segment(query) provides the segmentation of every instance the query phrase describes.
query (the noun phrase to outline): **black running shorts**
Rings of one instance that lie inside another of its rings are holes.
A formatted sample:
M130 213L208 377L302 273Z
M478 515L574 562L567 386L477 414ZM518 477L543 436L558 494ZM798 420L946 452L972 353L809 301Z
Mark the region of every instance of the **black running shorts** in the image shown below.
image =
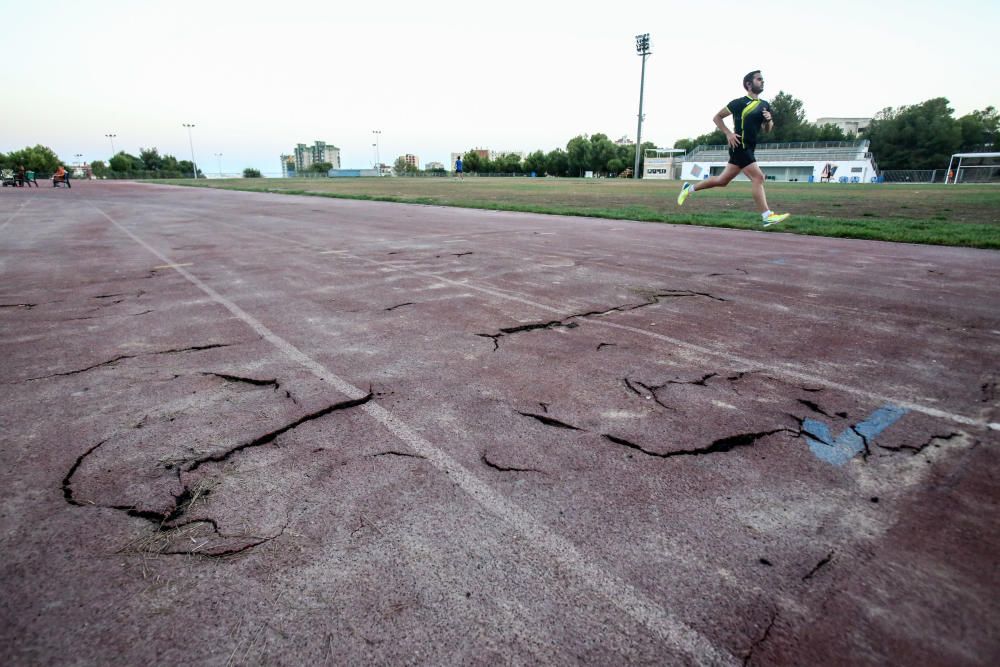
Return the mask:
M737 166L742 169L755 162L756 160L753 148L730 148L729 151L730 158L729 163Z

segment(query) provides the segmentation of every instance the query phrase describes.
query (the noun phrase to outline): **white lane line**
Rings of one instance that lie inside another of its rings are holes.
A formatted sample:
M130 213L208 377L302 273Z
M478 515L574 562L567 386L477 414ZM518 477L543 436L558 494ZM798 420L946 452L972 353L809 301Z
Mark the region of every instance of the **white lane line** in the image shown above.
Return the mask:
M1 231L20 214L23 210L25 208L29 205L31 200L26 200L16 209L15 209L7 219L7 220L0 224L0 231Z
M433 445L395 415L375 403L369 402L359 407L432 463L489 512L529 538L535 545L584 584L604 597L609 602L655 633L670 646L691 657L699 664L736 665L736 659L724 649L716 648L704 635L677 619L665 608L630 585L589 562L570 540L562 537L527 511L497 492L443 451ZM318 378L352 400L363 397L367 392L347 382L285 340L209 286L132 232L95 205L95 209L111 223L194 285L253 329L292 361L305 367Z
M191 266L194 264L190 262L189 263L167 264L161 265L154 267L154 270L159 270L163 269L183 267Z
M784 363L777 367L740 356L701 346L646 330L592 318L587 318L581 322L620 329L670 343L696 355L723 359L743 369L761 369L778 376L820 385L882 404L889 403L931 416L966 425L1000 431L1000 423L973 418L928 406L904 399L866 390L829 380L802 370L790 363ZM424 277L467 289L474 290L564 316L567 315L562 309L544 304L494 288L481 287L464 280L459 282L436 274L405 267L393 262L375 260L344 252L341 256L401 272ZM227 226L273 238L316 251L316 246L277 235L223 222Z

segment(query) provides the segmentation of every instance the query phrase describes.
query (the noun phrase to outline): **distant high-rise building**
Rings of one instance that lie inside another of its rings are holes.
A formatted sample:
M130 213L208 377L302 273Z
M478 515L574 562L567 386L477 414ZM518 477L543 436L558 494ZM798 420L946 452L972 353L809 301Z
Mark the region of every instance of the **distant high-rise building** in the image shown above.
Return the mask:
M301 143L297 144L292 155L282 155L282 176L287 176L308 170L311 165L325 162L331 164L333 169L341 169L340 148L322 141L316 141L314 145L310 146Z

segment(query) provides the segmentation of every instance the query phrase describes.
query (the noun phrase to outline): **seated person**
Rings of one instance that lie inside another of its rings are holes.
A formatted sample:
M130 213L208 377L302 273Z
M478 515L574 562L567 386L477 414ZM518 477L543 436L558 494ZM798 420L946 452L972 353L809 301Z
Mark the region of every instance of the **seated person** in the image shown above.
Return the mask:
M62 165L59 165L55 173L52 178L54 188L60 183L65 183L67 187L71 187L69 174Z

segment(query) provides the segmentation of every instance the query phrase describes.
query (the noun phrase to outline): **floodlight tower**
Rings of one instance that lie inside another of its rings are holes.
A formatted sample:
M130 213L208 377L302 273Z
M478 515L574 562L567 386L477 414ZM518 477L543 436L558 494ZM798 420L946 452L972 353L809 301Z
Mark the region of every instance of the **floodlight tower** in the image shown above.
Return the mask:
M635 159L633 178L639 178L640 157L641 145L641 131L643 118L643 99L645 70L646 58L651 55L650 46L650 39L649 32L635 36L635 41L637 54L641 56L642 60L642 70L640 88L640 94Z
M194 153L193 146L193 141L191 131L195 126L195 124L182 123L182 126L187 128L189 136L189 144L191 152L192 158L192 162L193 178L197 180L197 170Z
M214 153L215 157L217 157L218 163L219 173L219 177L222 178L221 156L222 158L223 154L221 153Z
M382 176L380 159L379 152L379 141L381 130L373 130L373 134L375 135L376 159L376 168L378 172L378 176Z
M118 136L115 134L106 134L105 136L110 139L112 150L112 157L116 156L115 155L114 138Z

